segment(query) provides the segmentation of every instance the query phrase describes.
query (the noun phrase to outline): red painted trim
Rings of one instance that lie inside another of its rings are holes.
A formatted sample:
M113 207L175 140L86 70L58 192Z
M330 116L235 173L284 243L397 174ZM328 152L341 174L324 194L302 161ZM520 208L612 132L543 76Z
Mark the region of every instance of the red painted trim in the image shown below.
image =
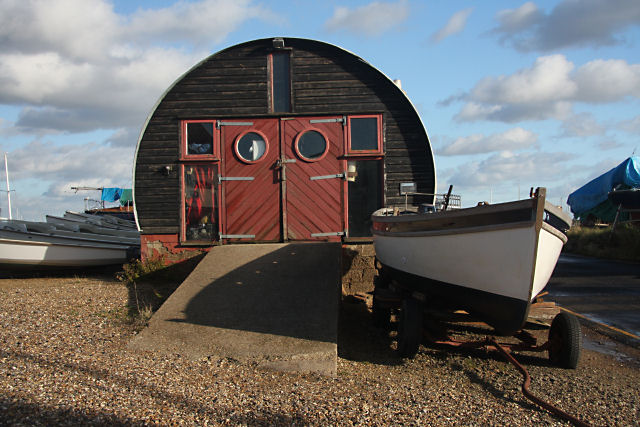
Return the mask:
M250 129L238 135L238 136L234 142L234 153L238 159L240 161L247 164L256 164L260 162L264 161L269 153L269 141L264 133L256 129ZM238 146L239 142L243 137L249 133L253 133L257 134L262 137L262 138L265 143L265 151L261 157L258 160L252 161L246 159L241 156L238 150Z
M368 115L351 115L347 117L347 132L345 142L345 156L355 157L360 156L384 156L383 150L382 123L382 114L370 114ZM377 146L376 150L351 150L351 118L376 118L377 126Z
M211 189L214 193L216 199L219 199L220 193L217 179L220 171L217 163L207 162L201 162L195 163L180 164L180 181L179 220L180 220L179 231L177 236L179 244L188 243L199 243L194 241L187 241L186 236L185 204L185 182L184 180L185 166L194 167L202 166L212 168L214 172L212 185ZM221 226L220 219L220 200L215 200L218 204L217 215L217 230L219 235ZM212 240L211 243L214 244L218 240ZM215 205L210 208L215 209Z
M297 156L302 160L306 162L311 163L319 161L325 158L329 150L331 142L325 133L319 129L314 127L310 127L305 129L298 134L295 139L294 146L294 150ZM306 132L314 131L320 134L324 138L325 142L325 148L324 153L320 156L312 159L304 156L300 153L299 146L299 140Z
M184 161L200 161L204 160L211 161L218 161L220 158L220 149L219 151L220 141L219 130L216 126L216 120L211 119L207 120L185 120L181 121L180 126L181 133L180 136L180 153L179 160ZM192 154L188 154L187 145L187 123L212 123L213 127L213 141L212 154L200 154L196 155Z
M349 236L349 224L348 217L349 219L348 212L349 214L348 205L348 182L345 178L342 183L342 193L343 215L343 229L345 232L345 238ZM348 161L345 159L340 161L340 164L344 173L347 174L348 165ZM346 143L344 139L342 140Z
M274 86L273 63L273 52L268 55L268 64L269 92L269 112L273 113L275 108L274 107Z

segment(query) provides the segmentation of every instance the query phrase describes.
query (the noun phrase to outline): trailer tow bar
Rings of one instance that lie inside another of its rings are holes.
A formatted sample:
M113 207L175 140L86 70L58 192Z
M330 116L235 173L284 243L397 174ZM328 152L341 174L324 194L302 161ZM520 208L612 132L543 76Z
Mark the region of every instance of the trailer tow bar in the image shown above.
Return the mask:
M536 404L565 420L570 422L577 426L584 427L589 427L589 424L569 414L564 411L532 394L529 388L531 382L531 378L524 366L523 366L504 348L493 338L487 337L485 342L494 347L513 365L519 370L523 377L523 382L521 388L523 395Z

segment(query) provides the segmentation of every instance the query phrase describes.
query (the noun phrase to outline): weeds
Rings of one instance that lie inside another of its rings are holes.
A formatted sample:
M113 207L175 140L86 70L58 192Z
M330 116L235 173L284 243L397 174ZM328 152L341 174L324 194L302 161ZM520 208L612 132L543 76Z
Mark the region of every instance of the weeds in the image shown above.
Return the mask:
M595 257L621 260L632 261L640 261L640 228L634 226L629 224L623 224L617 226L614 232L611 227L601 228L596 228L576 226L571 228L568 233L568 241L564 248L565 252Z
M202 258L203 254L175 264L167 265L164 258L159 257L143 261L137 260L123 266L123 270L116 275L117 279L126 284L129 290L129 312L128 316L130 323L139 328L145 327L154 313L184 280Z

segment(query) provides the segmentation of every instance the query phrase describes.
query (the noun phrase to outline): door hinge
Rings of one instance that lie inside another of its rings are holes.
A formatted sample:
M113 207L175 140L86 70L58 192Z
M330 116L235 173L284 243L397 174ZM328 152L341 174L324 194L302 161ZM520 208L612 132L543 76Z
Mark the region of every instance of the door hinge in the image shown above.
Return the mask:
M231 122L221 121L217 121L216 123L216 127L218 130L222 126L253 126L254 122Z
M322 237L339 236L343 236L347 234L343 231L344 232L337 232L317 233L313 233L312 232L311 237Z
M228 177L218 176L218 181L219 185L222 181L252 181L256 178L252 177Z
M343 127L346 123L346 116L344 116L340 118L322 119L315 119L309 120L310 125L311 124L318 123L338 123L338 122L343 124Z
M251 235L247 234L248 235L240 234L219 234L220 238L229 239L255 239L255 235Z
M330 175L316 176L310 177L310 180L317 180L332 179L337 178L346 179L346 173L342 173Z

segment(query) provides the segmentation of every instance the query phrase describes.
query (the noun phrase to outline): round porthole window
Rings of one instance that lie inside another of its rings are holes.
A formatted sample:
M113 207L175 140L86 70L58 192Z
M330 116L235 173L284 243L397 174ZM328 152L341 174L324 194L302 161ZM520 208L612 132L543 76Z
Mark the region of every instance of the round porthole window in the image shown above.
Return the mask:
M295 146L297 153L302 159L312 161L321 159L325 155L328 150L328 146L326 138L320 132L313 130L308 130L299 135L296 140Z
M251 163L259 161L266 154L267 148L267 142L263 136L255 132L248 132L242 136L237 140L235 149L236 153L240 159L246 162Z

